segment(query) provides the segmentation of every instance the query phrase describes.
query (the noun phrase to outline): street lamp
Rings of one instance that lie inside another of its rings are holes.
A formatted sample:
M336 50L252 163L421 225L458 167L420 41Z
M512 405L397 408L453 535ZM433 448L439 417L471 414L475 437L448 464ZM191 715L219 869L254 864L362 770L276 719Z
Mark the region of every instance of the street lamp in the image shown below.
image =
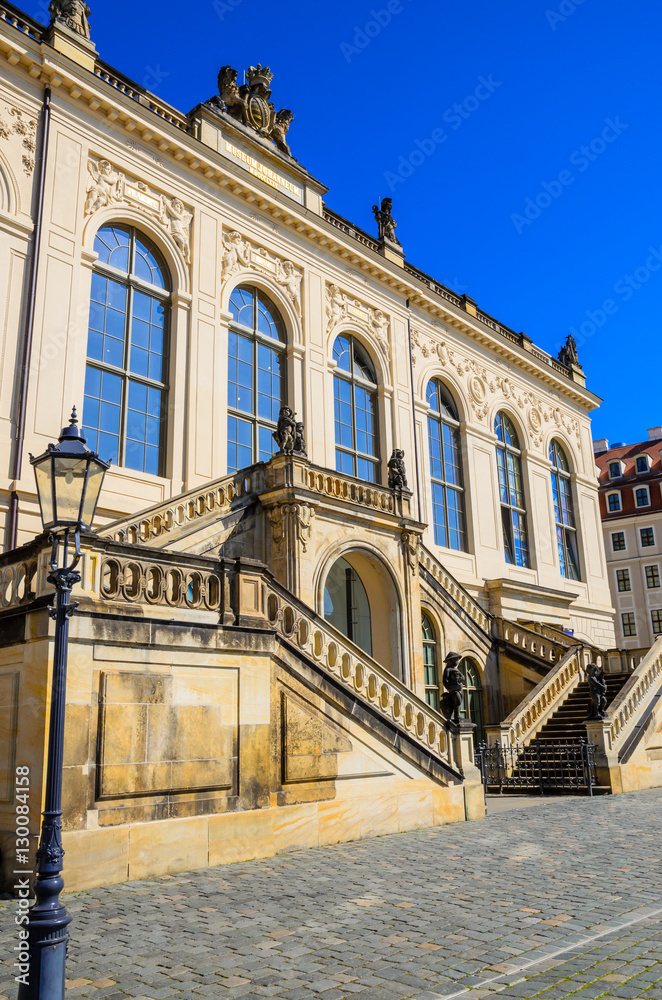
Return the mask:
M101 461L96 454L86 449L86 438L79 427L74 407L69 425L62 430L57 445L49 444L47 451L37 458L29 457L34 468L43 526L52 544L48 581L56 587L56 604L48 610L55 621L54 654L45 800L39 847L36 856L37 876L34 887L36 902L29 912L29 970L26 983L19 986L19 1000L63 1000L65 993L65 962L69 937L68 926L71 919L59 897L64 885L61 874L64 851L62 847L62 787L67 655L69 618L78 605L70 602L71 588L82 579L76 568L80 560L80 531L91 527L108 462ZM57 566L60 546L62 550L62 566ZM72 532L73 536L73 558L69 561Z

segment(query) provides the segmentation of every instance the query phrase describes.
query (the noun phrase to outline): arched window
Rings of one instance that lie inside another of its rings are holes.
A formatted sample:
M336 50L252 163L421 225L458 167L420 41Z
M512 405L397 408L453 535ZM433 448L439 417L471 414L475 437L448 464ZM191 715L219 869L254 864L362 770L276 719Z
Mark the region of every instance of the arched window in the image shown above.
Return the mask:
M426 396L429 407L428 428L434 533L436 545L462 551L466 550L464 493L462 479L459 424L457 409L449 392L439 380L432 380L428 383Z
M426 703L436 710L439 710L439 688L438 665L438 644L435 630L431 620L427 614L422 612L422 632L423 650L425 697Z
M549 449L549 456L552 467L551 474L557 539L561 572L564 577L576 581L580 580L577 546L577 537L570 470L569 464L565 453L558 441L552 440Z
M331 568L326 581L324 593L324 617L336 628L367 653L372 656L372 639L370 606L365 588L356 570L343 558L339 558Z
M132 227L111 226L98 230L94 245L98 258L92 277L83 420L88 446L117 465L157 475L164 475L168 378L168 343L170 307L169 278L164 261L149 241Z
M529 567L529 552L527 532L527 522L523 484L521 454L519 440L512 421L504 412L498 412L495 421L495 432L497 436L497 458L505 557L508 563L522 567Z
M336 462L337 471L371 482L379 482L379 455L376 387L377 383L374 369L365 351L352 335L343 335L336 338L333 350L333 357L337 366L334 378L334 399Z
M287 398L286 371L286 338L284 325L274 306L264 293L253 287L239 286L233 291L230 301L231 320L228 338L228 472L234 472L260 461L268 461L276 449L273 433L276 428L279 410Z
M460 710L461 718L470 720L476 727L474 735L475 743L478 744L484 740L484 731L482 689L479 669L471 658L465 657L460 661L459 668L464 676L464 685L463 698Z

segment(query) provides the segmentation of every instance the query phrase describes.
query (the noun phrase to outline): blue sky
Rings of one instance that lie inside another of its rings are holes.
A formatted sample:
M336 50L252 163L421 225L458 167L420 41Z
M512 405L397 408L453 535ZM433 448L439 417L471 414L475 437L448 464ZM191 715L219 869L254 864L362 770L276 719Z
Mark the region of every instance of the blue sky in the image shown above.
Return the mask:
M594 415L594 436L627 441L645 440L647 428L662 423L658 342L662 300L662 159L660 41L662 34L662 6L653 0L598 0L509 0L464 0L463 4L424 0L335 0L334 4L267 3L262 0L191 0L186 4L92 0L92 35L101 57L184 112L213 94L218 67L227 63L242 71L253 62L268 63L274 73L272 100L296 114L289 136L293 154L329 188L328 205L372 233L371 205L380 197L392 195L399 234L409 261L460 292L467 292L487 311L554 354L573 327L590 388L606 401ZM43 20L43 9L27 8Z

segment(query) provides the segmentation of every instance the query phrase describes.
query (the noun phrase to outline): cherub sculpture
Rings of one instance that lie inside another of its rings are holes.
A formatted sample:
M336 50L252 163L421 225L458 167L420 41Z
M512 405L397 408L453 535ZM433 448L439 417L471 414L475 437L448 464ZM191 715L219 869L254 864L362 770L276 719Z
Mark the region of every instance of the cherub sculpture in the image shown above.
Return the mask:
M603 671L596 663L589 663L586 668L586 672L589 688L589 693L591 701L589 719L603 719L606 717L607 697L607 686Z
M189 229L192 216L185 208L180 199L174 197L169 203L166 197L162 195L161 200L162 209L161 216L162 222L167 225L174 241L182 253L186 264L190 264L190 252Z
M95 165L92 161L88 161L88 170L91 176L91 181L87 189L87 197L84 211L85 215L89 215L110 204L120 200L120 186L121 176L113 168L109 161L102 159Z
M294 446L293 450L295 454L299 454L305 457L307 454L304 429L304 423L300 421L295 424L294 442Z
M89 40L90 34L89 18L91 13L89 6L82 0L51 0L49 7L49 12L51 16L51 25L59 21L63 23L76 33Z
M404 460L404 450L400 449L394 449L388 463L389 476L388 477L388 485L390 489L397 490L408 489L407 485L406 470Z
M224 250L222 260L222 269L224 277L231 276L240 266L249 266L248 251L248 246L238 232L232 230L223 240Z
M461 659L459 654L451 652L445 658L445 667L443 675L443 684L446 690L442 697L442 711L447 720L459 725L460 719L460 710L463 698L464 676L458 665Z
M346 302L345 297L341 290L334 284L330 284L327 289L327 300L326 304L327 322L327 327L330 331L341 319L344 312Z
M298 312L301 310L301 286L302 276L291 261L285 261L281 263L278 262L276 277L278 282L286 288L288 295Z

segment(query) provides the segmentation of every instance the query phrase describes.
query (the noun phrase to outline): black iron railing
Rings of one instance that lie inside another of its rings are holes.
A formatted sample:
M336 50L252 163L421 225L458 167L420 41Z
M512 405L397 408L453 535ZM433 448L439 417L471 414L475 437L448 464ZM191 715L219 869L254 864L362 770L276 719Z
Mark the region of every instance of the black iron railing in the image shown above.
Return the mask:
M595 745L584 740L564 742L552 742L535 740L525 746L504 746L497 742L489 746L483 742L476 748L475 763L481 772L482 780L486 790L529 792L542 794L564 790L579 790L593 796L593 789L597 784L595 756Z

